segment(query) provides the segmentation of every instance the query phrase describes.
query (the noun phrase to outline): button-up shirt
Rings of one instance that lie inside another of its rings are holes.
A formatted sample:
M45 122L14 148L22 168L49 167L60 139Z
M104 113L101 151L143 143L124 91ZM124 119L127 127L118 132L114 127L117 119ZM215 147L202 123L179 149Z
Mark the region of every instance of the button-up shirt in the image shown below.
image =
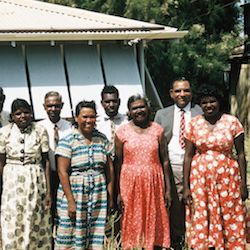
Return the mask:
M54 151L55 153L55 148L54 131L55 123L52 123L49 118L47 118L39 122L39 124L43 125L47 130L49 137L49 144L50 148L49 153L49 158L51 166L51 170L54 171L56 171L56 167L55 156ZM72 132L72 124L68 121L64 119L61 118L56 124L58 128L58 132L59 138L60 139Z

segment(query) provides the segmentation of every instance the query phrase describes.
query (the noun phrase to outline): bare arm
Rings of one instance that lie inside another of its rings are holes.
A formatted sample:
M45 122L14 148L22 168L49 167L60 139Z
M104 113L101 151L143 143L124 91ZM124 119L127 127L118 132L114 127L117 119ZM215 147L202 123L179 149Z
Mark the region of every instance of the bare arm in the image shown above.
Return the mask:
M76 205L75 200L72 193L70 184L68 171L69 171L71 163L71 161L69 158L58 156L57 158L57 162L59 179L68 202L68 214L71 219L75 219L76 213Z
M114 161L116 177L115 187L118 198L120 197L120 177L121 167L123 163L123 143L116 135L115 137L115 161Z
M237 137L235 138L234 142L238 157L238 163L240 168L241 182L240 188L241 192L241 196L243 201L247 199L248 195L247 187L246 174L246 162L244 150L244 132Z
M194 144L190 141L186 139L185 140L185 149L184 162L183 171L184 185L184 189L183 198L185 203L187 204L191 204L191 200L190 185L190 172L192 157L193 157L195 152L195 148Z
M109 207L111 210L114 206L114 193L115 177L114 168L113 163L110 157L111 156L108 156L107 161L106 167L107 167L106 175L107 177L107 186L109 201Z
M46 184L47 188L47 192L45 200L45 205L46 209L50 209L51 205L51 194L50 177L50 164L48 158L48 153L42 153L42 163L45 173Z
M2 192L2 178L4 165L6 164L6 154L0 154L0 195Z
M160 160L162 165L164 177L165 191L165 201L168 208L170 207L171 203L171 198L169 174L169 158L167 150L165 146L165 142L164 133L162 133L159 142L159 146Z

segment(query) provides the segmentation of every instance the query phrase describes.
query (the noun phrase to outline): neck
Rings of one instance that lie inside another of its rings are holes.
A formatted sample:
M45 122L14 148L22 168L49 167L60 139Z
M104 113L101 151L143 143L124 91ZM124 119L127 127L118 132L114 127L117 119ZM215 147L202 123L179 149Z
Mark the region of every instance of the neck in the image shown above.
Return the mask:
M214 124L221 118L222 114L223 113L219 112L218 113L212 116L205 116L205 118L209 123L213 125Z
M148 127L150 122L148 121L150 120L143 121L145 122L137 123L133 120L132 121L134 126L136 126L142 129L144 129Z

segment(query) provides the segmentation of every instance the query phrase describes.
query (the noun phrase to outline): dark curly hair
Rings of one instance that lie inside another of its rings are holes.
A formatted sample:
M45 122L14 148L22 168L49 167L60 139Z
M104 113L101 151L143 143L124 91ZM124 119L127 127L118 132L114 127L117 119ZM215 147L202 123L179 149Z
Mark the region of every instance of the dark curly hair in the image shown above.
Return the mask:
M221 101L222 102L224 96L223 92L220 87L213 85L204 84L200 85L197 91L197 100L200 105L202 99L206 97L215 97L221 105Z

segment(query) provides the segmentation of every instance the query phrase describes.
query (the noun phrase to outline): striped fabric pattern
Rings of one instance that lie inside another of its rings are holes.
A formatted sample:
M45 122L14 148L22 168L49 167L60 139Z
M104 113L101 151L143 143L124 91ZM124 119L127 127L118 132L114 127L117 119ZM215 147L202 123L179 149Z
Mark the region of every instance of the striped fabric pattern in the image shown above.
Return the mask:
M84 144L84 137L76 129L74 132L66 137L60 140L55 154L61 156L71 159L71 168L70 183L73 195L77 204L76 219L75 221L70 220L67 209L68 209L68 203L61 185L59 186L57 198L58 227L56 239L56 249L64 250L65 249L74 249L78 250L83 249L103 249L106 222L107 208L107 190L104 169L107 157L112 151L112 146L103 134L102 134L96 130L93 133L93 143L89 145Z

